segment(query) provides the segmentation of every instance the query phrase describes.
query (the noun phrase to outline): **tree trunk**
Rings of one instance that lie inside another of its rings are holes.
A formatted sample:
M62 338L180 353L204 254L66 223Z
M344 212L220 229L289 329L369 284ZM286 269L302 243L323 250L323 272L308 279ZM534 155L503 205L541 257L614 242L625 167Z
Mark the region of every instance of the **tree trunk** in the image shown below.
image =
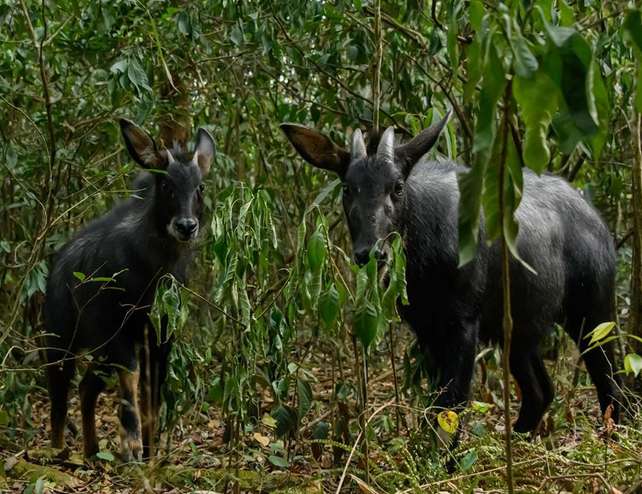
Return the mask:
M163 146L170 149L179 149L186 150L192 125L191 120L189 94L185 84L175 73L172 78L172 84L167 78L161 85L160 92L163 103L166 110L159 119L160 135Z

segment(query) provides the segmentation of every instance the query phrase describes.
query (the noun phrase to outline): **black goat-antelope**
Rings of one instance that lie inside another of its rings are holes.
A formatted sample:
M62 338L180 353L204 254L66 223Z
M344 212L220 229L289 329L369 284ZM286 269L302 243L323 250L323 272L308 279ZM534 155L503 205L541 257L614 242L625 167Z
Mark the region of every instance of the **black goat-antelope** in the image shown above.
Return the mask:
M60 250L56 258L48 281L45 308L47 335L48 384L51 403L52 447L63 447L68 403L68 392L80 352L92 355L91 363L80 383L80 395L85 456L89 457L98 452L95 424L96 401L106 385L101 375L117 370L121 395L120 421L123 459L128 460L150 456L160 402L160 387L165 378L171 342L163 333L159 345L153 328L145 331L158 280L169 273L184 283L203 211L203 177L208 173L215 151L214 141L207 131L199 129L193 154L179 149L158 149L153 139L133 123L123 119L119 123L130 156L146 170L135 182L138 193L116 206L105 215L91 222ZM142 386L140 409L138 404L139 380Z
M295 124L282 124L282 129L300 155L310 164L337 174L343 182L343 205L351 237L356 263L365 264L377 241L387 238L393 230L402 234L407 259L407 285L409 305L401 308L401 315L412 327L426 356L432 381L440 392L435 406L458 409L468 401L478 340L502 342L502 313L500 248L497 242L488 247L484 239L483 220L478 251L474 260L463 267L458 268L458 174L468 171L450 162L420 162L422 157L432 148L448 120L449 114L443 120L420 133L406 144L395 146L393 127L386 129L379 140L373 139L367 147L360 129L353 132L351 151L345 150L317 131ZM538 350L539 343L557 322L561 324L583 352L587 347L586 334L600 323L614 319L615 252L610 233L596 211L563 179L550 175L538 175L524 170L524 197L516 213L520 228L516 246L521 256L538 274L532 273L514 259L510 265L512 308L514 327L510 359L511 371L521 390L522 402L515 430L521 432L534 431L554 396L554 389ZM583 354L587 369L596 387L602 412L613 406L612 419L618 419L618 380L612 367L613 353L611 345L607 344ZM374 255L385 258L386 247Z

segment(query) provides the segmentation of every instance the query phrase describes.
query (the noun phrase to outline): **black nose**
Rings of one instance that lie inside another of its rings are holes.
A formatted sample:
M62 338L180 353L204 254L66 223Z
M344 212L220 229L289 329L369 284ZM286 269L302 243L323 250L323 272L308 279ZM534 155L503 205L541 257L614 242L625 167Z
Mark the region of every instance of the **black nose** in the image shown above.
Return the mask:
M175 227L178 232L182 235L186 237L190 236L196 229L198 225L198 222L191 218L181 218L175 222Z
M361 249L356 251L355 251L354 255L356 263L360 266L363 266L368 263L369 259L369 249Z
M370 249L366 248L362 248L355 251L354 255L355 261L359 266L363 266L369 262ZM383 262L387 260L387 254L385 250L381 249L376 249L373 254L378 261Z

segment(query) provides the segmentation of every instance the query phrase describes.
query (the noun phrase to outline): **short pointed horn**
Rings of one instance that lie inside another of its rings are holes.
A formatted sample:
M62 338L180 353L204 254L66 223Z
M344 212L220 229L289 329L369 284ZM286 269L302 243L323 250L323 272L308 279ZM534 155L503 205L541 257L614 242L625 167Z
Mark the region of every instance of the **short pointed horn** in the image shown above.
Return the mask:
M391 126L384 131L377 148L377 156L386 158L390 160L390 161L394 161L394 128Z
M367 154L364 140L363 135L361 129L358 128L354 130L352 137L351 154L351 159L360 159L365 158Z
M175 160L169 149L165 149L165 152L167 156L167 160L168 164L171 164L175 162Z

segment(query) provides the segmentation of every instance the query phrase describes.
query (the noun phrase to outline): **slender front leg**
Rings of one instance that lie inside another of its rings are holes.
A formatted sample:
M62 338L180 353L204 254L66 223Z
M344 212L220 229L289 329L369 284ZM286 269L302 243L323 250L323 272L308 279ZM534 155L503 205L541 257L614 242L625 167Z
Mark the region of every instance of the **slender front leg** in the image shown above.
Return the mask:
M105 381L98 375L97 375L94 368L90 367L87 370L79 386L82 419L84 454L87 459L96 454L99 450L95 426L95 410L98 397L105 387Z
M446 410L451 410L459 413L466 405L469 399L470 388L473 374L478 334L478 322L462 320L453 318L446 318L447 322L440 328L427 328L419 337L430 365L427 373L431 376L432 384L438 395L434 403L437 413ZM459 430L452 435L443 430L436 423L436 430L440 443L448 447L455 447L457 443Z
M158 345L155 334L151 333L148 337L146 347L141 349L141 369L143 378L141 390L141 406L143 445L143 456L146 460L154 455L154 446L158 433L158 419L161 402L161 389L167 374L169 354L171 350L172 339ZM162 324L161 342L165 340L167 319L163 317Z
M437 407L448 409L462 409L468 403L477 345L478 326L477 322L458 321L451 321L447 326L445 331L438 333L436 340L431 346L431 351L437 375L437 380L436 384L439 395L435 403Z
M121 424L121 452L123 460L127 462L135 460L141 461L142 457L141 424L138 402L139 371L137 367L135 370L119 369L118 373L120 382L121 398L120 418Z

